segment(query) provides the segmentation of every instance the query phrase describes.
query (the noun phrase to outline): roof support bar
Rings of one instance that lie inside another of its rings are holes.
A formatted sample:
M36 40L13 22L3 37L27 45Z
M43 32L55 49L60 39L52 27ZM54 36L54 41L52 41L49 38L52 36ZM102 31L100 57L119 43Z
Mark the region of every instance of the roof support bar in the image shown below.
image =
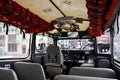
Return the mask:
M60 12L65 18L66 16L56 4L51 0L49 0Z

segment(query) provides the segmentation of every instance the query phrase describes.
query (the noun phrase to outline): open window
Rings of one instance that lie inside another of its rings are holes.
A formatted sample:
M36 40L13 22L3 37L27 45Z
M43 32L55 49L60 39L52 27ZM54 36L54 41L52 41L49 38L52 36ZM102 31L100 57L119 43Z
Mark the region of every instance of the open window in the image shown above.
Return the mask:
M44 35L43 37L43 33L40 33L36 35L36 46L35 53L46 53L46 48L51 44L53 44L53 39L50 37Z
M120 65L120 30L119 32L120 26L120 14L118 12L118 15L117 15L113 26L114 30L114 35L113 42L114 40L113 47L113 55L114 61L119 67Z
M29 55L29 48L30 34L25 34L23 33L24 31L21 33L21 29L19 28L14 27L16 26L9 25L8 27L4 26L4 23L2 22L0 22L0 59L6 59L10 58L8 59L15 58L27 58Z

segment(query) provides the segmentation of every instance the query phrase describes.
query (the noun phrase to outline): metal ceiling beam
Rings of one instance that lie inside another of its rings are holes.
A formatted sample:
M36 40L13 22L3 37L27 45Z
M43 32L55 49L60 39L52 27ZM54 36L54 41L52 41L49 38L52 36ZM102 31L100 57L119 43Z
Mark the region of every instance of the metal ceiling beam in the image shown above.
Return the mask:
M49 0L59 11L65 18L66 16L56 4L51 0Z

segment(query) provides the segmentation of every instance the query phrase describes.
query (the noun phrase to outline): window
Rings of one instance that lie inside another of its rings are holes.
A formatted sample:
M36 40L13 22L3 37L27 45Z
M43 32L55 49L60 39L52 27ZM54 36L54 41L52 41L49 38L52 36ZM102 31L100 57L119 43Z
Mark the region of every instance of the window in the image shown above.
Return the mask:
M6 36L6 28L3 28L4 23L0 22L0 31L3 31L1 32L0 33L0 59L11 58L26 58L29 54L29 50L28 52L29 48L29 44L30 34L25 34L25 38L23 40L23 34L21 34L20 29L15 27L15 26L10 25L9 28L8 34Z
M8 35L8 41L11 42L16 42L16 34L10 34L12 35Z
M26 45L22 45L22 53L25 54L26 52Z
M2 31L2 27L0 27L0 34Z
M4 31L3 24L4 23L0 22L0 33L2 33Z
M42 36L41 32L40 34L36 35L36 48L35 52L38 53L46 53L46 49L48 45L49 47L49 45L54 43L53 42L52 38L46 36Z
M97 37L97 50L98 54L110 54L109 49L110 51L110 34L105 34L103 35L99 36L101 37Z
M61 49L66 50L93 50L94 48L93 47L93 43L88 40L90 39L70 39L66 40L58 40L58 47L59 45Z
M0 40L3 41L5 40L5 35L0 35Z
M120 30L119 32L120 26L120 15L118 16L117 17L114 24L114 31L115 33L114 36L113 40L114 39L113 53L114 51L113 57L116 61L120 62Z
M10 44L9 42L8 47L8 51L11 52L17 52L17 44L11 44L13 43Z
M4 46L5 44L5 35L0 35L0 46Z

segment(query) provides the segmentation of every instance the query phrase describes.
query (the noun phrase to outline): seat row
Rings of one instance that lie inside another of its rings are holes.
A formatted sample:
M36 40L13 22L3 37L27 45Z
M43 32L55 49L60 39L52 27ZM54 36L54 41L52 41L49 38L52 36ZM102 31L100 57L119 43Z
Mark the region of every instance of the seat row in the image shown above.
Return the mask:
M40 64L36 63L21 62L16 62L14 66L15 66L15 71L11 69L4 68L0 68L0 80L46 80L43 68Z
M57 75L54 80L116 80L118 79L105 78L97 77L93 77L81 76L69 75Z
M118 80L116 78L116 74L115 73L112 69L104 68L98 68L84 67L72 67L70 70L69 75L57 75L54 80Z
M0 80L46 80L45 76L44 71L41 65L37 63L20 62L18 62L16 63L15 64L15 71L11 69L1 68L0 69ZM118 80L114 78L116 78L115 72L114 71L110 69L100 68L89 68L85 67L87 68L83 67L85 68L81 67L75 67L71 68L71 69L69 73L69 75L59 75L55 76L54 80Z

